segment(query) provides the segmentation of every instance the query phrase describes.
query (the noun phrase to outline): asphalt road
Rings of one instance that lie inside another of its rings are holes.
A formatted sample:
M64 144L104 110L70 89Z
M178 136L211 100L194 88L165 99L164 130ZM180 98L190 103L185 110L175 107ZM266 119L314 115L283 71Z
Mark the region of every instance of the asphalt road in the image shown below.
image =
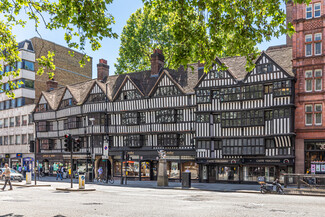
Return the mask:
M69 187L69 183L55 183L51 182L52 187L39 187L35 188L15 187L13 191L0 191L0 217L5 216L40 216L38 217L54 216L58 217L65 216L87 216L91 217L102 216L124 216L128 217L139 216L166 216L170 217L177 216L242 216L314 216L325 216L325 197L298 196L288 195L266 195L247 193L228 193L188 190L158 189L139 188L110 186L87 185L86 187L92 187L96 188L96 192L68 192L56 191L54 187Z

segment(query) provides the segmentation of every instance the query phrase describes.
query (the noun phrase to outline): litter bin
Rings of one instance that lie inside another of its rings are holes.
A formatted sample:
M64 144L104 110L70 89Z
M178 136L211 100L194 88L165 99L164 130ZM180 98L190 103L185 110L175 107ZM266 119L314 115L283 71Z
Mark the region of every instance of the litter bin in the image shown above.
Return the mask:
M182 175L182 188L191 188L191 173L189 172L183 172Z

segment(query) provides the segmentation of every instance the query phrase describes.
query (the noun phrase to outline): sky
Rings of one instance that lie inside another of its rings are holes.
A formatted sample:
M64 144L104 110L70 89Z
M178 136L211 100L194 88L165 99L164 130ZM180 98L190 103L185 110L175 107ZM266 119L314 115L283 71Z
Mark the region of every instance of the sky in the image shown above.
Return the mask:
M95 52L91 50L90 46L86 46L86 53L93 58L93 78L97 78L97 64L102 58L107 60L110 67L110 75L113 75L115 71L114 63L118 62L116 61L119 51L120 43L120 39L112 39L106 38L101 41L102 47ZM126 22L130 15L143 6L142 0L114 0L112 4L108 5L108 10L114 17L116 22L112 27L113 31L120 35ZM38 31L44 39L48 40L61 45L66 46L66 43L64 39L64 35L65 31L61 30L50 31L45 29L41 24ZM31 21L27 23L26 28L17 27L13 28L13 32L16 37L18 42L27 39L29 39L38 35L35 30L34 23ZM257 47L261 50L266 50L270 46L285 44L285 35L278 38L274 38L269 42L262 43Z

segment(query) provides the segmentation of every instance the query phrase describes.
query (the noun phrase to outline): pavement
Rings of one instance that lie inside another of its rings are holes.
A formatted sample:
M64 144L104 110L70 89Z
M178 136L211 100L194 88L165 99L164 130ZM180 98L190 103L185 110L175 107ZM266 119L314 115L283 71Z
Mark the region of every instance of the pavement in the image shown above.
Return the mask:
M175 217L194 217L198 216L203 217L244 217L249 216L258 217L291 216L295 217L306 216L324 216L325 210L325 197L315 197L311 196L305 197L290 195L236 193L230 192L190 191L175 189L165 189L134 187L120 187L117 185L106 185L88 184L85 188L95 188L97 191L85 192L75 192L57 191L54 189L59 187L66 188L70 187L70 183L63 181L58 182L42 181L42 184L51 184L51 187L34 188L14 187L13 191L0 191L0 217L7 217L11 216L20 217L32 217L36 216L53 217L101 217L105 216L116 217L135 217L139 216L144 217L158 217L162 216Z

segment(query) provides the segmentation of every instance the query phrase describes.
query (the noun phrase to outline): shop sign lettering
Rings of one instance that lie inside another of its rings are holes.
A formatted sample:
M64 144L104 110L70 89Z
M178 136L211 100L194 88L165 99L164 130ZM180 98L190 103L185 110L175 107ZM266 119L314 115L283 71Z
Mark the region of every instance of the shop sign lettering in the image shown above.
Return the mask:
M54 155L44 155L41 157L46 158L54 158L56 156Z
M174 155L174 152L167 152L166 155Z

